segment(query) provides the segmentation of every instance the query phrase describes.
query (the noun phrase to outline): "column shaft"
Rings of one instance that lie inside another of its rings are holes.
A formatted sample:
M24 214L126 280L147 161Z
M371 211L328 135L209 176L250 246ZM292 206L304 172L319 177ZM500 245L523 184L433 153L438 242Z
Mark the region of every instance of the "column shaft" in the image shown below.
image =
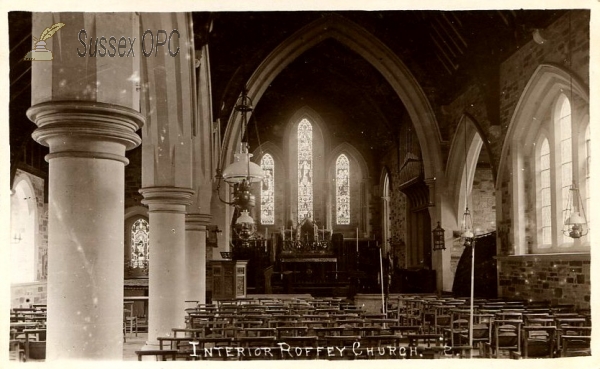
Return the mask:
M197 300L201 303L206 303L206 242L207 232L206 227L210 222L212 216L205 214L188 214L186 217L186 278L185 282L187 286L187 291L186 300Z
M39 104L29 109L27 116L40 127L32 134L35 140L50 147L50 153L46 158L49 162L48 277L48 305L46 357L48 361L77 359L122 360L123 325L123 218L125 149L139 144L140 140L134 132L142 121L139 114L129 109L108 104L64 101Z
M193 191L189 189L170 187L149 187L140 190L144 197L143 203L149 205L149 220L151 232L151 246L149 260L149 282L148 345L158 345L157 337L171 334L172 328L184 328L186 291L185 276L185 208L188 204Z

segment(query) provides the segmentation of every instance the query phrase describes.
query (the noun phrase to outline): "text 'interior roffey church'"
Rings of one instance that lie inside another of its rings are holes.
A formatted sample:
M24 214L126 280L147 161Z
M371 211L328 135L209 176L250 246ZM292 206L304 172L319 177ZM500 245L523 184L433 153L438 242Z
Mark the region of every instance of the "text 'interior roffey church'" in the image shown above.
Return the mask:
M103 360L317 360L507 358L591 356L590 214L591 210L590 55L590 9L433 11L435 10L138 13L15 12L8 13L10 62L10 323L8 359L12 361Z

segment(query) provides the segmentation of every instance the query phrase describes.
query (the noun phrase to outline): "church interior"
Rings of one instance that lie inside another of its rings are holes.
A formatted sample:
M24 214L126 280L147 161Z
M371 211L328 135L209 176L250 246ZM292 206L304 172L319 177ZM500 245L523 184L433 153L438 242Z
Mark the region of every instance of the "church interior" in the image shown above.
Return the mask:
M591 356L591 216L590 49L590 9L528 10L242 11L171 13L53 13L13 11L8 14L10 61L9 120L10 170L10 267L10 332L3 333L10 361L111 360L195 360L497 358Z

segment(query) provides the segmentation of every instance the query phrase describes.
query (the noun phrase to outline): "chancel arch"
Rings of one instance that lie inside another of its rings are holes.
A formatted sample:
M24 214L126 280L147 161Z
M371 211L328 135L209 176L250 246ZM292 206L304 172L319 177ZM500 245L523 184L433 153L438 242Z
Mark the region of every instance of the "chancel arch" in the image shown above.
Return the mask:
M418 83L404 63L385 45L362 27L339 15L331 14L313 22L295 33L274 49L255 71L246 84L249 96L257 105L269 85L285 67L305 52L327 38L332 38L346 46L364 58L375 67L390 84L405 105L416 132L422 152L425 177L430 178L443 175L440 145L441 137L434 113L426 96ZM225 133L222 156L227 163L231 161L240 138L241 116L234 112L230 116Z

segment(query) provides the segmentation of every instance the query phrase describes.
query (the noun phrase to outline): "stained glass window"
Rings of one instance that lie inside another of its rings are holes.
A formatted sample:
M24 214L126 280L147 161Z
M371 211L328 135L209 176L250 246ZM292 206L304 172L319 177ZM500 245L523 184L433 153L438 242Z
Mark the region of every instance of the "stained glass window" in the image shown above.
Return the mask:
M548 139L544 139L541 146L540 153L540 177L541 186L540 184L541 206L541 222L542 244L549 245L552 241L552 232L551 221L552 217L551 204L551 194L550 161L550 151Z
M149 260L149 223L144 219L140 218L134 222L131 228L131 268L146 268Z
M265 176L262 182L261 191L261 224L274 224L274 208L275 204L274 197L274 169L275 169L273 157L269 154L265 154L261 160L261 167L265 175Z
M313 217L313 166L312 168L313 144L312 125L307 119L303 119L298 126L298 221Z
M350 166L348 158L343 153L336 159L336 204L337 212L336 214L337 224L343 225L350 224L350 182L349 178L350 170Z

